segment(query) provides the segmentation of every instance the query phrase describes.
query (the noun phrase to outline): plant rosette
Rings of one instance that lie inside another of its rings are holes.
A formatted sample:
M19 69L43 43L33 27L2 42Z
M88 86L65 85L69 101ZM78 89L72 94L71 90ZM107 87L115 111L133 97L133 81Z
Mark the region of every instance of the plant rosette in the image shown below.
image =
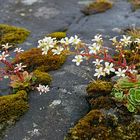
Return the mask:
M140 75L137 75L137 82L134 82L130 81L128 77L124 77L119 79L116 84L115 84L111 94L112 94L114 99L118 102L120 102L127 107L127 109L131 112L139 112L140 108Z

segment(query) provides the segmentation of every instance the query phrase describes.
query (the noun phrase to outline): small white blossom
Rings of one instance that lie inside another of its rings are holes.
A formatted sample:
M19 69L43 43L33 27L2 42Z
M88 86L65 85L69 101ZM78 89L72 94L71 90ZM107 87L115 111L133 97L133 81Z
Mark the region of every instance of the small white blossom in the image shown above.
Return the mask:
M140 39L138 38L136 38L135 42L139 44L140 44Z
M56 42L55 38L47 37L46 37L43 39L38 41L39 45L38 44L38 48L53 48L54 46L55 44L56 46Z
M21 64L23 63L19 63L19 64L14 65L17 67L13 68L18 71L23 70L23 68L27 67L24 65Z
M49 47L47 46L43 48L42 49L42 55L47 55L49 50Z
M132 41L131 42L131 37L130 36L126 37L124 34L122 39L119 40L126 46L129 45Z
M125 77L125 74L126 70L121 70L123 69L119 68L118 71L115 72L115 74L119 77Z
M81 42L80 37L79 39L77 35L73 36L75 37L70 37L69 41L73 44L71 45L76 45L80 43Z
M63 38L60 40L61 45L62 44L68 45L72 43L72 40L71 40L67 37Z
M5 53L7 52L3 51L0 55L0 62L2 60L6 60L6 56L7 57L10 55Z
M59 46L57 46L56 49L52 49L53 55L60 55L61 53L61 52L65 49Z
M92 62L93 64L94 62L95 66L100 66L102 64L100 63L104 61L102 60L96 59L96 60Z
M96 74L95 72L94 76L97 76L98 79L100 76L105 76L105 74L103 70L103 67L98 68L100 69L95 69Z
M17 48L13 51L19 53L24 51L24 50L20 48Z
M115 72L115 69L113 67L113 63L105 62L105 67L104 72L108 74L110 74L110 72Z
M117 43L117 36L110 39L112 41L113 45L116 43Z
M99 35L95 35L94 38L94 39L91 40L94 41L98 43L101 43L103 41L102 36L103 35L97 34Z
M78 67L83 60L83 57L81 55L77 55L76 54L75 59L72 60L72 62L76 62L76 64Z
M7 43L5 44L4 45L3 43L2 48L6 50L12 47L12 45L10 45Z
M40 85L37 87L37 89L40 93L40 96L43 92L46 93L50 91L50 90L48 85L45 86L45 85L38 84Z
M92 46L90 46L88 47L90 51L89 50L89 54L98 54L96 53L100 50L100 46L95 43L93 43Z

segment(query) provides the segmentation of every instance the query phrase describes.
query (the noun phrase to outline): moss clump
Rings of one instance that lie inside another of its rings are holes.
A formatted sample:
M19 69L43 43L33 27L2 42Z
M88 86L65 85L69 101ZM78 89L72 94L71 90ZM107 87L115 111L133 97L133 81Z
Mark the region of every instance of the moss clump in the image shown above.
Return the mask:
M66 37L66 32L54 32L49 34L46 36L50 37L58 39L58 40Z
M48 73L39 71L40 70L35 70L33 73L33 74L35 77L36 78L35 82L36 84L40 84L47 85L51 83L52 79L52 78Z
M27 111L29 106L27 100L27 95L26 91L22 90L20 91L15 94L14 94L3 96L0 97L0 127L1 125L0 130L0 135L2 135L3 131L1 130L3 130L10 124L8 123L12 124L17 120L18 120L20 116L21 116Z
M109 9L111 9L113 4L108 0L96 0L96 1L91 3L82 10L82 12L86 15L94 14L104 12Z
M115 102L113 101L111 97L105 96L101 96L95 99L92 98L90 101L91 108L94 109L109 109L115 106Z
M108 134L109 133L106 127L105 127L101 124L104 124L104 119L105 121L104 115L98 110L93 110L89 112L85 117L80 120L74 128L70 129L70 130L67 137L66 136L65 140L91 140L92 138L96 138L100 139L99 133L100 135L104 135L104 137L105 139Z
M134 11L140 8L140 1L138 0L129 0L127 1L131 2L133 7L132 6L133 10Z
M66 56L63 52L61 55L53 55L53 54L50 50L47 55L42 55L42 50L39 48L33 48L31 49L20 54L19 53L18 59L14 61L14 63L18 63L21 62L25 64L26 64L27 67L25 68L31 71L35 70L36 69L41 70L39 71L45 72L53 70L55 70L61 67L61 65L65 62L66 58Z
M71 128L65 140L138 140L140 136L140 122L136 122L133 120L128 122L130 123L127 124L124 122L126 121L120 122L118 121L122 119L120 118L113 114L107 114L102 112L98 110L91 110L87 115L78 122L74 128ZM125 118L127 118L126 115Z
M4 96L0 97L0 123L4 122L5 121L13 119L14 120L18 119L20 115L21 117L22 113L23 115L26 110L27 112L28 107L27 98L27 93L23 90L20 91L15 94Z
M86 89L89 96L96 96L96 94L100 94L105 95L110 93L112 89L113 86L111 82L104 81L100 80L96 81L94 81L88 85Z
M28 36L30 32L30 31L24 28L17 27L3 24L0 24L0 44L10 43L11 44L18 44L23 43Z
M133 39L140 38L140 28L133 28L135 27L131 28L124 29L124 33L127 35L131 36Z

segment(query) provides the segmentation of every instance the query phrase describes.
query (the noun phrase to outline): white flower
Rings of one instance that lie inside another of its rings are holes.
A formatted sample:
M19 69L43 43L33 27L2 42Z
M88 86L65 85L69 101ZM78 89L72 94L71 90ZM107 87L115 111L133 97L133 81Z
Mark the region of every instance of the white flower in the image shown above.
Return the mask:
M83 60L83 57L81 55L77 55L76 54L75 59L72 60L72 62L76 62L76 64L78 67Z
M125 77L125 74L126 70L121 70L123 69L119 68L118 71L115 72L115 74L119 77Z
M129 45L132 41L131 42L131 37L130 36L126 37L124 34L122 39L119 40L126 46Z
M139 44L140 44L140 39L138 38L136 38L135 42Z
M95 34L94 39L91 40L94 41L98 43L102 42L103 41L102 36L103 35L98 35L100 34L96 35Z
M10 48L11 47L13 46L11 44L10 46L8 43L2 45L3 47L2 48L6 50Z
M17 48L13 51L19 53L24 51L24 50L20 48Z
M93 43L92 46L87 47L90 49L89 53L92 54L98 54L96 53L100 50L100 46L95 43Z
M24 65L21 64L23 63L19 63L19 64L14 65L17 67L13 68L18 71L23 70L23 68L27 67Z
M79 39L77 35L73 36L75 37L70 37L69 41L73 44L71 45L76 45L80 43L81 42L80 37Z
M137 74L138 72L139 71L132 69L134 70L131 69L129 70L128 71L132 74Z
M60 40L61 45L62 44L68 45L72 43L72 40L71 40L67 37L63 38Z
M61 53L61 52L65 49L59 46L57 46L56 49L52 49L53 55L60 55Z
M37 87L37 89L40 93L40 96L43 92L46 93L50 91L50 90L48 85L45 86L45 85L38 84L40 85Z
M7 55L5 51L1 53L0 56L0 62L2 60L6 60L6 57L10 56L9 55L8 53Z
M99 78L101 76L105 76L105 74L103 70L103 67L98 68L100 69L95 69L96 73L93 75L98 77L96 78Z
M96 61L91 62L95 64L95 66L100 66L101 64L100 63L104 61L102 60L96 59Z
M105 62L105 66L104 71L105 73L110 74L110 72L115 72L115 69L113 67L113 63Z
M117 37L117 36L110 39L113 43L114 45L117 41Z
M56 42L55 38L47 37L46 37L43 39L38 41L39 45L38 44L38 48L43 48L47 47L48 48L53 48L54 46L55 44L56 46Z
M42 49L42 55L47 55L49 50L49 47L47 46L43 48Z

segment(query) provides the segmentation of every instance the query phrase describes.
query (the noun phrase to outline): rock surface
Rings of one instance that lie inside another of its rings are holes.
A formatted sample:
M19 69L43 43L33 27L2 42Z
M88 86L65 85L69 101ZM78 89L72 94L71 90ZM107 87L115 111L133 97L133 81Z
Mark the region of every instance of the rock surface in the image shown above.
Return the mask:
M0 23L9 24L24 27L32 31L32 33L28 39L25 43L21 45L24 49L28 49L32 47L36 47L38 39L41 39L45 34L50 33L56 31L62 31L67 30L68 36L77 34L83 39L88 40L92 38L95 34L100 33L104 35L105 37L117 35L120 29L133 25L140 26L140 10L135 11L137 12L132 12L130 3L127 2L127 0L114 0L114 7L104 13L96 14L97 15L86 16L80 12L81 7L83 7L86 0L50 0L29 0L0 0L0 15L1 13ZM51 86L51 91L46 94L39 95L39 93L35 91L31 93L29 99L30 105L30 109L14 126L7 130L5 137L1 140L63 140L63 139L70 127L71 127L82 117L88 112L88 104L85 98L86 94L85 87L93 77L94 67L85 64L80 67L76 67L71 61L71 56L61 69L56 71L51 72L53 78L53 82Z

